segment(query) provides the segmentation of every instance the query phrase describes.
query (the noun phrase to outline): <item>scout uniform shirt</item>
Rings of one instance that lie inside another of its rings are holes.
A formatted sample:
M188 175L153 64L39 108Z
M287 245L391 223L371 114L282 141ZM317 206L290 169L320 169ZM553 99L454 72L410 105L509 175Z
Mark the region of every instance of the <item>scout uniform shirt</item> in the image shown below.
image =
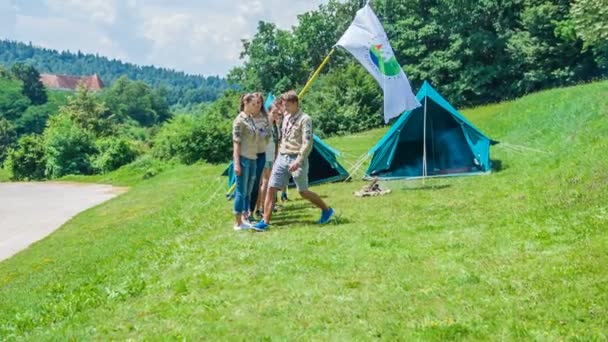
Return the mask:
M302 161L309 157L313 144L313 137L312 120L309 115L305 114L300 110L296 113L285 117L283 121L281 141L279 151L280 154L293 155L298 155Z
M232 134L234 142L239 143L240 147L240 155L246 158L254 160L257 160L258 138L256 125L253 118L244 112L240 112L233 122Z

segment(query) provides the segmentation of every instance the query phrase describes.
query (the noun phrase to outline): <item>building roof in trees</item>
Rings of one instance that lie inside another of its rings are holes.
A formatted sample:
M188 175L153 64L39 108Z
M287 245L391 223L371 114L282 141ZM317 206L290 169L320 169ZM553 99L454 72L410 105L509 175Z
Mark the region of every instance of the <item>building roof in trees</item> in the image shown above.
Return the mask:
M45 87L54 89L71 90L75 90L79 84L81 84L91 91L96 91L101 90L104 86L102 81L97 74L89 76L73 76L61 75L45 74L41 74L41 81Z

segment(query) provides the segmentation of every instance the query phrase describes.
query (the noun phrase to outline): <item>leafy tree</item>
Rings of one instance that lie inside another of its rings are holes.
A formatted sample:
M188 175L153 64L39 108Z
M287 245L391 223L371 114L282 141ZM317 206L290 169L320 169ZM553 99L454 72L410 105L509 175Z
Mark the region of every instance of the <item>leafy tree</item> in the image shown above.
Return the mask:
M576 36L583 40L585 49L590 47L595 55L598 63L604 70L608 70L608 19L608 2L605 0L578 0L573 3L570 9L570 16L575 28Z
M161 128L154 140L154 146L152 152L154 156L162 160L174 160L186 164L191 164L201 160L213 163L225 162L229 159L231 147L230 130L231 130L230 121L224 119L218 115L211 114L207 114L203 116L180 115L175 117Z
M67 103L67 93L63 92L51 92L47 103L37 106L29 106L21 116L14 121L15 128L18 135L20 136L28 134L42 134L46 126L49 117L58 113L61 106L65 106Z
M58 178L70 174L91 174L93 170L91 163L91 158L96 152L94 141L94 137L92 133L82 128L67 115L63 114L59 114L50 119L48 128L44 131L44 138L46 161L46 174L51 178Z
M71 120L81 128L101 136L111 134L118 121L116 115L112 114L103 101L99 101L93 93L83 86L79 86L76 93L68 99L68 104L59 108L59 114L63 115Z
M13 121L19 118L26 110L31 103L29 99L21 93L22 86L22 82L0 77L0 116L10 121Z
M316 134L321 136L338 135L362 131L381 126L383 122L381 111L383 103L381 91L375 80L362 68L358 65L352 63L343 70L334 70L329 74L322 77L315 83L307 96L303 98L302 105L305 111L313 117Z
M46 157L43 137L39 135L27 135L20 138L15 149L10 150L4 166L10 171L12 180L40 180L45 179Z
M220 98L211 104L207 106L201 107L193 111L193 113L203 115L213 115L231 121L234 119L239 112L240 98L241 94L235 91L225 91Z
M208 113L202 117L201 124L201 128L199 132L199 140L201 144L201 159L212 164L227 162L230 158L230 153L232 150L231 128L232 129L231 121L225 119L219 115L211 113Z
M131 142L123 138L118 138L113 137L109 138L101 139L96 142L96 146L99 154L94 157L93 162L94 168L102 173L106 173L117 169L122 166L133 162L139 154L137 150Z
M539 2L530 0L524 2L524 7L520 14L522 26L509 40L508 52L512 57L513 61L512 65L524 75L515 82L517 93L524 93L558 85L570 84L594 75L593 69L598 67L594 63L592 53L581 53L582 41L578 40L568 40L556 33L560 22L568 19L569 2Z
M102 97L108 105L110 111L122 122L132 120L143 126L149 127L167 120L171 115L168 104L165 99L166 92L163 88L155 90L149 86L142 82L134 81L129 80L125 75L115 82L113 86L104 92Z
M11 145L15 142L17 135L13 126L9 121L4 118L0 117L0 166L5 159L8 151Z
M335 0L330 0L327 4L321 5L317 11L311 11L299 16L299 24L291 31L278 29L275 24L264 22L259 22L256 35L250 40L243 40L243 50L240 57L245 61L244 66L232 69L228 75L228 80L249 91L260 90L265 92L270 91L280 93L293 88L306 82L313 72L329 52L353 18L355 13L366 1L352 0L343 3ZM343 65L348 59L345 55L334 55L324 72L331 70L333 66Z
M311 72L317 68L337 42L353 19L357 10L365 5L366 0L353 0L341 2L335 0L331 0L326 4L321 4L317 10L301 14L298 18L298 24L293 29L294 38L297 44L302 46L299 50L300 54L297 58L302 59L302 65L303 69L302 74L306 77L297 80L298 84L306 82ZM336 67L342 67L352 62L350 55L344 54L335 54L330 60L324 71L329 72Z
M371 2L383 25L397 56L415 89L425 80L429 81L457 106L487 103L518 96L530 91L592 79L606 74L601 67L602 52L608 50L594 47L593 54L583 48L583 39L574 34L569 38L561 31L574 13L584 8L594 13L580 15L579 24L603 31L603 0L584 0L574 6L570 0L490 0L478 1L444 0L440 1L422 0L403 1L387 0ZM280 91L287 87L301 87L351 22L357 9L364 5L365 1L356 0L332 1L300 16L292 31L280 31L270 23L261 23L253 39L244 41L241 57L244 61L243 66L231 70L228 78L248 90L258 89ZM339 49L324 72L344 71L354 59ZM588 6L581 2L594 3Z
M302 72L304 72L300 59L293 57L302 54L299 50L300 46L294 42L293 34L288 31L277 28L275 24L260 21L258 25L258 31L251 41L243 40L243 51L240 58L248 57L248 61L243 70L229 74L229 78L240 80L247 90L254 91L252 90L275 91L280 92L294 87L299 79L303 78Z
M15 63L24 62L32 65L41 72L72 75L87 75L98 74L106 86L110 86L124 75L133 80L141 81L156 89L165 87L167 100L170 105L179 104L183 105L214 101L224 90L232 88L223 78L215 76L190 75L170 69L147 66L140 66L92 54L72 53L67 51L59 52L55 50L36 47L28 44L4 40L0 40L0 64L9 67Z
M43 104L47 102L47 94L43 84L40 80L40 73L33 66L20 63L15 63L11 68L11 72L15 77L23 82L23 94L29 98L32 104L37 105Z

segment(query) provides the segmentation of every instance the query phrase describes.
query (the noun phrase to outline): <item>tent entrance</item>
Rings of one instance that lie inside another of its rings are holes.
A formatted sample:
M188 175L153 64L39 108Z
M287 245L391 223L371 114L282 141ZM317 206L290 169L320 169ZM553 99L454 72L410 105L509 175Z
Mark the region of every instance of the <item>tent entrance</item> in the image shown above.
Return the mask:
M476 162L459 122L447 111L430 99L426 104L427 108L426 119L426 147L424 143L425 138L424 129L424 105L414 110L401 130L390 168L382 172L379 176L384 177L393 177L406 178L423 176L423 160L425 149L426 153L427 176L459 174L482 171Z
M309 184L312 185L342 180L348 177L348 173L339 165L332 165L332 163L338 164L333 158L326 158L319 152L319 148L313 148L308 158L309 164ZM289 186L294 188L295 184L290 177Z

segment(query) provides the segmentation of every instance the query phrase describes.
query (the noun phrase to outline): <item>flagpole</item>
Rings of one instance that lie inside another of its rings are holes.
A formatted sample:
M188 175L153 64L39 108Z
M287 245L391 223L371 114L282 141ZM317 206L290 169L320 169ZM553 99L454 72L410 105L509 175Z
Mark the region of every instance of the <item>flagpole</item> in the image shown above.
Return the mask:
M427 168L427 161L426 140L426 131L427 111L427 98L425 95L424 112L424 116L423 131L424 129L423 136L423 184L424 182L425 177L426 179L428 173Z
M319 66L312 75L298 95L299 98L303 98L301 97L308 91L312 84L319 74L320 72L329 61L329 60L335 51L335 48L332 48L328 55L327 55ZM235 189L236 187L236 183L234 183L229 189L227 193L228 194L232 193Z
M325 58L307 82L303 89L302 89L298 95L299 98L302 98L304 94L308 91L312 84L319 74L320 72L323 68L328 62L330 58L333 54L335 52L335 48L332 48L328 55Z

